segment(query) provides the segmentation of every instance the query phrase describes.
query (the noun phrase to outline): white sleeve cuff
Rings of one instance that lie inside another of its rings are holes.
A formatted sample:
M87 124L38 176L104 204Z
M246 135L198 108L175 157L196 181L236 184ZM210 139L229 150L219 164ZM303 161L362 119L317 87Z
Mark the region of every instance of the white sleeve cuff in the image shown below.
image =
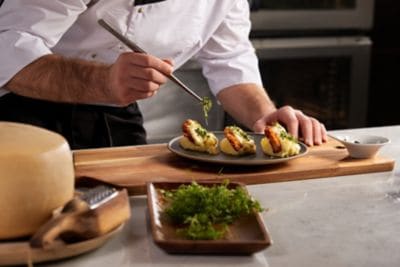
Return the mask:
M227 59L211 60L203 65L203 73L205 77L207 77L210 88L215 96L222 90L227 87L239 84L246 83L253 83L258 85L261 87L263 86L262 81L258 67L258 60L256 56L250 51L245 54L242 54L241 56L234 59Z

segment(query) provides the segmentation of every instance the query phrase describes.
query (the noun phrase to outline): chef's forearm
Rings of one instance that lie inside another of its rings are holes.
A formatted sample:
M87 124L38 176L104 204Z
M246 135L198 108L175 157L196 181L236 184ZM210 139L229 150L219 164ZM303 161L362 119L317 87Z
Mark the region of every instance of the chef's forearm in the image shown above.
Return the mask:
M103 64L76 59L69 59L53 54L41 57L25 67L20 71L6 84L6 88L14 93L28 97L52 101L74 103L98 103L107 101L107 93L109 66Z
M242 84L229 87L221 91L217 96L219 101L221 102L224 109L228 113L239 122L241 123L250 129L252 129L256 121L260 119L260 118L269 114L276 110L276 108L274 104L266 93L264 89L255 84Z

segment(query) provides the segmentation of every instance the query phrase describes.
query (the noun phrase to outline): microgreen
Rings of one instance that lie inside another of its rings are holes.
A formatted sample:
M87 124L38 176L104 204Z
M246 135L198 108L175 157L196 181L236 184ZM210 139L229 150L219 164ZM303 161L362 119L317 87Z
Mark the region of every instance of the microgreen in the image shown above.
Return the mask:
M252 199L242 187L228 188L229 182L227 181L221 184L209 186L200 185L195 182L188 184L184 184L173 190L167 190L163 191L163 195L167 202L167 206L164 210L173 223L182 227L177 230L178 234L182 235L186 238L196 240L201 239L210 240L223 238L227 231L229 225L241 216L257 212L263 211L263 209L258 201Z

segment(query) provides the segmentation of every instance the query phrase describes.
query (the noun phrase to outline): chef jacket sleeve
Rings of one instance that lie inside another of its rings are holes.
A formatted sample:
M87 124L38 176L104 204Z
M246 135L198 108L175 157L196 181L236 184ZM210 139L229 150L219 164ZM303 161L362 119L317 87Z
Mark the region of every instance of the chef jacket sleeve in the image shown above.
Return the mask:
M247 1L236 1L232 8L215 32L195 57L201 63L203 70L203 74L207 79L212 92L216 95L223 89L230 86L242 83L255 83L262 86L261 76L258 67L258 60L254 48L249 40L249 36L251 24L249 17L249 7Z
M51 54L51 48L59 41L62 36L75 21L79 15L86 9L87 0L5 0L0 9L0 88L5 84L18 72L24 67L40 57L47 54Z

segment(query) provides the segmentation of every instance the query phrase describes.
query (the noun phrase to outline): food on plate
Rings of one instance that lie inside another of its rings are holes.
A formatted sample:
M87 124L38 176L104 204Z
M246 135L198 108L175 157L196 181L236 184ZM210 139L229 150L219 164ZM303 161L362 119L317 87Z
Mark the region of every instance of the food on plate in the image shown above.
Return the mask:
M0 122L0 217L0 240L24 237L30 236L51 217L55 209L62 206L73 197L75 176L72 153L67 142L61 135L38 127L20 123Z
M238 156L250 154L256 154L256 145L253 138L239 127L237 126L226 126L224 130L224 135L225 137L221 140L220 145L221 151L228 155Z
M179 226L177 233L185 238L195 240L212 240L224 238L229 229L229 225L242 216L263 211L259 202L250 197L246 190L242 186L237 186L233 188L228 187L229 181L218 184L202 185L195 182L180 185L177 189L166 190L162 190L162 201L165 206L164 212L173 223Z
M296 138L289 134L284 127L277 122L271 125L267 125L264 130L265 137L261 138L261 146L263 151L266 155L278 157L287 157L296 155L300 153L301 148Z
M208 153L214 155L219 153L218 144L218 140L216 136L211 132L207 131L200 123L196 121L191 119L187 119L182 125L183 137L179 141L180 146L185 149L190 150Z

